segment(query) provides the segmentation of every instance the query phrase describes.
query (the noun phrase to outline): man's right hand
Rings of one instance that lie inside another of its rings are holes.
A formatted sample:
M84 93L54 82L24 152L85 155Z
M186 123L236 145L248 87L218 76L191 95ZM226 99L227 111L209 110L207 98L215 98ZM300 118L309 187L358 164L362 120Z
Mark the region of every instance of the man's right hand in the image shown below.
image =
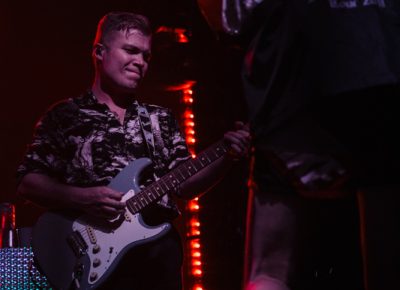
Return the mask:
M80 189L81 192L77 202L78 207L87 214L102 218L113 218L119 215L124 213L126 204L121 201L123 194L105 186L100 186L98 187L93 187Z
M119 214L124 213L125 203L121 201L123 194L105 186L91 187L86 188L73 186L62 184L50 177L46 175L38 173L30 173L23 177L17 189L17 193L24 198L44 207L56 209L64 209L79 210L85 213L96 217L108 219L114 218Z

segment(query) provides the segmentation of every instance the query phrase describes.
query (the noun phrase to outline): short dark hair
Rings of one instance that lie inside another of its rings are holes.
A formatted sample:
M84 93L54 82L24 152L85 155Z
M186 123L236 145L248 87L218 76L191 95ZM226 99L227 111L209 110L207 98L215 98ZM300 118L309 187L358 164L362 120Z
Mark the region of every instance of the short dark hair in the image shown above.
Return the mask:
M98 43L103 43L109 34L114 31L124 31L134 29L140 31L143 35L148 36L152 35L152 31L149 20L145 16L129 12L110 12L103 16L99 22L97 28L96 36L93 44L95 45Z

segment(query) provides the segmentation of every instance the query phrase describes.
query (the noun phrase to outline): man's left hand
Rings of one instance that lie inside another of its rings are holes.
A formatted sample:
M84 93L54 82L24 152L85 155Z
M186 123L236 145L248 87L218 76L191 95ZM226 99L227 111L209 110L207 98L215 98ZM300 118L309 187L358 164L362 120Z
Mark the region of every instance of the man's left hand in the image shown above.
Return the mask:
M224 139L226 143L230 146L230 150L228 152L228 157L234 160L238 160L248 156L251 145L251 137L248 123L246 126L243 122L237 121L235 124L235 130L226 132L224 135Z

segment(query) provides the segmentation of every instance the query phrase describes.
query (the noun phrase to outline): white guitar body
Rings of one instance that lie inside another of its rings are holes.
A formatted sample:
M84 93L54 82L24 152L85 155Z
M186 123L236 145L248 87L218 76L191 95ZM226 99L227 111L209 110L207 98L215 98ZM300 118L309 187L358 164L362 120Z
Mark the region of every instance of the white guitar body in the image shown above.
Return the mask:
M87 233L82 235L88 245L87 253L90 263L88 271L89 273L87 284L90 285L96 284L100 277L103 277L110 268L113 268L113 264L115 260L124 255L127 250L136 245L146 240L146 242L155 238L164 233L171 226L168 224L163 224L157 227L150 227L144 224L140 214L132 214L127 210L124 215L110 222L118 224L118 227L111 231L89 227L87 218L81 218L75 221L72 226L73 230L82 233ZM132 189L124 195L123 202L134 195L134 191Z

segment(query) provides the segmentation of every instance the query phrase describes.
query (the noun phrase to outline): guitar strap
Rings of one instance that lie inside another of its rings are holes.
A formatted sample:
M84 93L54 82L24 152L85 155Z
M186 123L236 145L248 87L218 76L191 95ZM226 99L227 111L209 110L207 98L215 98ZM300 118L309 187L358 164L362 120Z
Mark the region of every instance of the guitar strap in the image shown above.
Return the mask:
M154 160L154 161L158 162L157 157L158 155L156 151L155 146L154 135L153 128L150 116L146 107L138 102L139 101L135 101L137 108L140 124L145 141L148 152L150 159Z
M151 117L145 105L140 104L138 101L135 101L137 108L139 118L141 127L146 144L149 156L152 161L154 165L155 172L160 173L153 177L157 180L163 173L158 171L163 167L163 161L155 147L158 146L163 146L158 143L163 143L161 138L160 133L159 125L157 121ZM158 204L162 206L163 208L168 209L168 215L172 218L176 217L179 211L175 204L168 198L168 195L164 195L161 200L158 201ZM179 191L179 186L174 190ZM155 139L157 139L157 146L155 140Z

